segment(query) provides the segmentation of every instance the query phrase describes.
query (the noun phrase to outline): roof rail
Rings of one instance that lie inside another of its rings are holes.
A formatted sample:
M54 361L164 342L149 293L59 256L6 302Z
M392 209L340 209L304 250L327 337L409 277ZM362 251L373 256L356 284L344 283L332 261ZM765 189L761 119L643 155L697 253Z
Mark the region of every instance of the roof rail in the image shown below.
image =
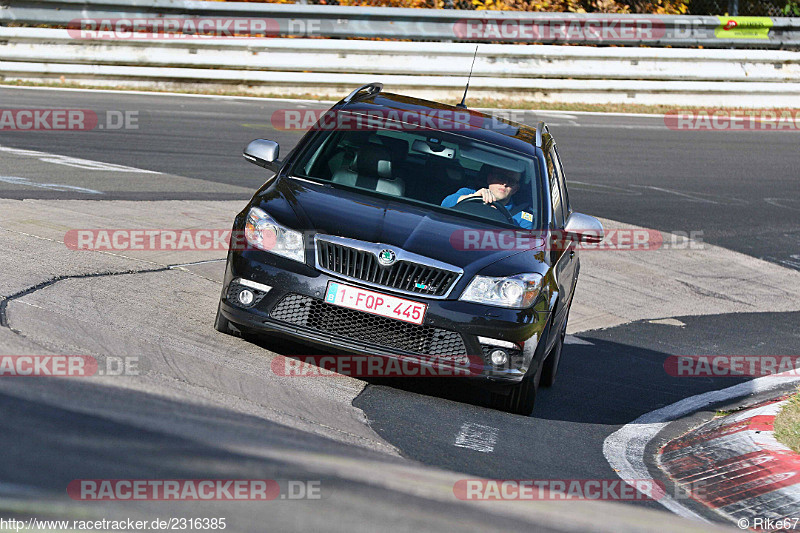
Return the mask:
M363 91L368 91L367 95L371 96L380 92L383 88L383 84L379 82L371 82L373 83L366 84L356 89L343 99L343 103L348 103L352 101L359 93Z
M542 139L543 133L549 133L549 129L547 125L546 125L544 121L540 121L537 125L536 130L536 146L542 148Z

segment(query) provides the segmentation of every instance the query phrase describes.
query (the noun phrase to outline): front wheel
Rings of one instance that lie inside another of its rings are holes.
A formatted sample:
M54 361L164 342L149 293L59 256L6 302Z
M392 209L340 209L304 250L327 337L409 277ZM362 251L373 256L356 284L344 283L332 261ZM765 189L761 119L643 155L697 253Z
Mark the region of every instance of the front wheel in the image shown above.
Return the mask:
M230 335L234 334L233 329L229 320L223 316L220 309L221 305L218 308L215 320L214 326L217 331Z
M493 408L519 415L528 416L532 414L535 403L537 388L537 380L535 376L526 376L522 382L513 386L508 394L492 393L491 402Z
M550 352L543 363L542 372L540 383L543 387L551 387L555 382L565 338L569 312L568 308L562 328L560 330L555 343Z

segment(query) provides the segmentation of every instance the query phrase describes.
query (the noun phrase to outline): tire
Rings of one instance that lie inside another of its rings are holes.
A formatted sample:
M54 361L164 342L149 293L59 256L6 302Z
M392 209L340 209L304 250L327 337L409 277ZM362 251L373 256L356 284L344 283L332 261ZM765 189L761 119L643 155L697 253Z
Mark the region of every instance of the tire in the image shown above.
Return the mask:
M227 334L232 335L232 330L230 321L222 315L222 314L218 305L218 308L215 320L214 326L217 331Z
M544 387L550 387L555 383L563 347L569 314L569 309L568 307L563 325L559 333L554 345L543 363L541 376L540 385Z
M537 389L537 376L526 376L521 383L513 386L510 390L509 394L492 393L491 399L492 407L496 409L519 415L528 416L532 414L534 408Z

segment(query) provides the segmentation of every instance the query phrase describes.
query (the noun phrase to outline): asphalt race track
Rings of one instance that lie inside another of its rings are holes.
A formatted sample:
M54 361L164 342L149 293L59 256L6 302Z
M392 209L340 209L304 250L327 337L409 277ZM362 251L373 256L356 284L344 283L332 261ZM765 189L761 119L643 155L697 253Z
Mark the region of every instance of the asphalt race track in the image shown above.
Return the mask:
M664 360L671 355L797 355L800 345L800 183L796 162L798 132L690 132L669 130L661 117L544 112L526 115L526 122L548 121L564 159L573 209L603 218L607 227L643 227L695 238L695 246L649 252L586 252L557 384L540 392L533 416L525 418L487 409L483 393L439 380L358 380L346 377L298 379L273 375L269 363L276 354L302 354L304 346L265 339L244 340L219 334L212 328L225 254L219 251L136 251L117 253L74 251L63 245L66 231L77 228L226 228L266 175L241 157L241 149L255 137L272 138L288 153L303 132L276 130L270 117L279 109L324 109L326 105L309 102L80 91L0 88L0 109L89 109L104 117L110 112L134 113L137 128L78 131L0 131L0 355L87 354L108 366L115 358L136 358L139 375L80 378L0 378L0 442L5 460L0 465L0 515L19 517L227 517L232 531L338 530L473 531L525 529L571 531L711 530L712 524L679 520L657 502L460 502L453 497L453 482L472 477L507 479L618 479L603 448L610 434L641 416L680 400L747 381L734 378L677 378L665 373ZM67 485L74 479L202 479L276 479L313 480L321 485L320 500L249 502L79 502L64 496ZM484 435L490 444L477 448L459 438L467 427ZM663 478L651 461L655 439L643 459L653 479ZM721 519L687 502L686 507L712 523Z

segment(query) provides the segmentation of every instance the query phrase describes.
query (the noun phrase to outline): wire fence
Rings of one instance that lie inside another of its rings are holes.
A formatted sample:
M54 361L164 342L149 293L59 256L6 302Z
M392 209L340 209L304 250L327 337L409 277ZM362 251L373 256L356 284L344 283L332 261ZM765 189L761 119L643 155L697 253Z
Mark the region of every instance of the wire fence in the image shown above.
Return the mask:
M736 16L766 16L771 17L800 16L800 0L295 0L243 0L250 2L283 3L294 3L314 5L335 5L381 7L425 8L436 9L536 11L606 13L670 14Z
M717 15L760 16L776 17L789 16L800 16L800 2L789 0L691 0L688 13L695 15Z

